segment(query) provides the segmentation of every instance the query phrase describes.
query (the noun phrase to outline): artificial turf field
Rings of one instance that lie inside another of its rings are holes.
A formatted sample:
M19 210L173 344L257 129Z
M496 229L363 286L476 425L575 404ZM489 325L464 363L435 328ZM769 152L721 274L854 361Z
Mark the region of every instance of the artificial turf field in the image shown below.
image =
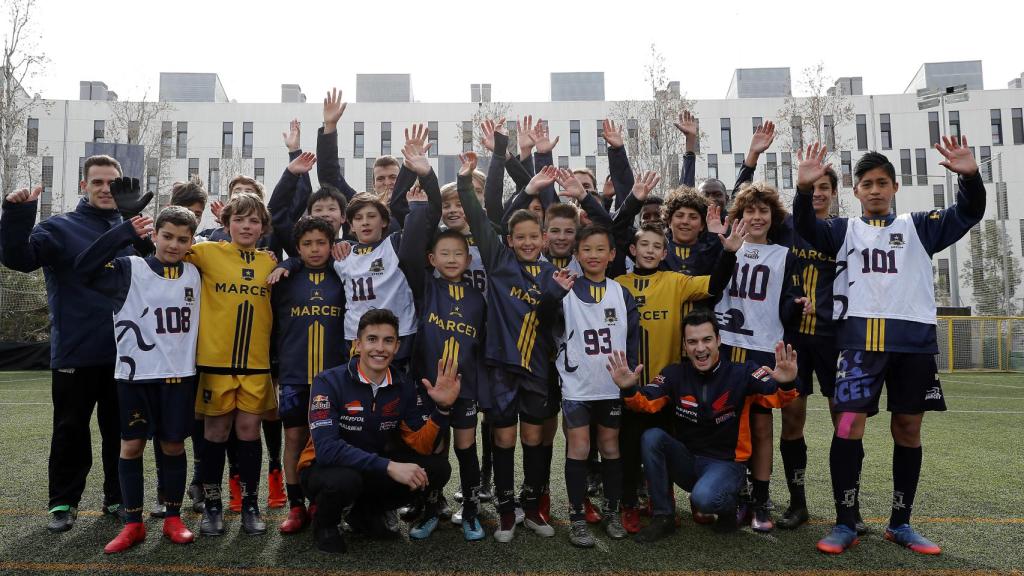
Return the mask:
M806 436L809 449L807 492L812 522L796 531L757 535L748 528L726 536L693 524L687 505L679 506L682 525L674 536L652 545L610 540L598 529L598 548L579 551L568 543L561 435L557 438L551 485L556 537L543 539L520 527L512 544L498 544L493 539L467 544L458 528L446 522L426 541L373 542L354 536L348 539L350 552L342 557L318 553L309 532L283 538L276 530L285 510L265 511L270 531L260 538L240 534L238 516L228 513L226 537L199 539L192 545L178 547L160 538L160 521L147 520L147 542L117 557L103 555L102 548L121 528L113 519L98 514L102 498L98 432L93 432L94 464L74 529L58 536L46 532L47 456L51 425L49 372L0 372L0 574L107 573L261 575L386 573L414 575L440 573L503 573L560 575L581 573L738 574L935 574L954 576L973 574L1024 574L1024 374L951 374L942 377L950 412L929 415L924 422L924 466L914 511L915 527L944 548L941 557L922 557L881 539L891 499L891 442L885 412L869 421L862 485L862 511L873 530L859 545L837 558L818 553L813 546L831 524L833 513L827 463L831 427L822 396L810 399ZM779 515L789 500L777 451L771 492ZM147 452L147 508L153 496L152 456ZM488 531L493 530L494 509L484 503L482 511ZM185 522L197 532L198 515L184 511ZM450 495L457 485L455 456L453 478L445 491ZM676 500L685 504L686 496L680 490Z

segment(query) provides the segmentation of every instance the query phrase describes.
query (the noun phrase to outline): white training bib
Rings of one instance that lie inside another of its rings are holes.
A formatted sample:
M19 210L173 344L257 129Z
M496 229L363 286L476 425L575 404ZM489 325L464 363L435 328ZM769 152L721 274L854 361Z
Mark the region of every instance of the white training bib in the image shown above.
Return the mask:
M625 351L628 334L628 320L622 286L613 280L607 278L603 295L598 303L585 303L572 290L561 300L565 322L565 332L557 339L558 355L555 361L560 378L563 398L576 401L615 399L620 398L620 391L607 370L608 357L614 350Z
M786 268L786 261L789 250L786 246L770 244L754 244L745 242L737 253L737 260L731 281L715 308L722 342L731 346L767 352L774 352L776 343L783 339L784 329L779 313Z
M834 284L834 296L833 318L839 321L848 317L896 319L936 325L936 310L931 260L919 237L911 214L898 215L889 226L873 226L856 217L849 219L845 239L836 257L837 272Z
M368 311L374 309L390 309L399 319L399 336L405 336L416 332L417 326L413 296L407 280L399 266L399 259L390 238L385 238L375 249L361 253L355 247L347 259L334 262L335 270L345 285L347 299L345 321L345 339L352 340L356 339L360 318Z
M199 332L201 278L196 266L184 262L181 277L172 279L157 275L143 258L132 256L129 260L131 268L130 286L125 301L119 310L113 314L114 328L118 359L114 377L119 380L132 381L189 377L195 374L196 344Z

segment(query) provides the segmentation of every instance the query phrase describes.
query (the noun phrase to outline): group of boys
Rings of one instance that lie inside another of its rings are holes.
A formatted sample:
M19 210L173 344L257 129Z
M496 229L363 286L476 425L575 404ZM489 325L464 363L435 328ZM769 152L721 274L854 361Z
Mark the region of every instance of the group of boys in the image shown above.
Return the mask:
M485 175L474 152L463 153L456 182L441 186L429 162L430 134L421 124L407 130L402 162L389 157L376 161L373 193L356 193L338 166L337 126L346 108L338 91L327 94L315 155L298 150L298 124L293 122L289 164L275 188L268 211L261 196L240 189L217 211L223 228L194 243L205 199L186 194L154 219L137 215L148 200L111 158L88 159L83 204L74 214L40 223L29 237L25 223L39 190L8 195L0 228L5 264L25 271L45 264L54 320L54 446L58 443L58 388L82 366L60 356L75 347L63 329L75 313L63 300L73 284L112 318L116 362L93 369L113 374L120 407L119 496L104 486L110 502L121 502L127 526L105 549L118 553L144 540L142 452L147 437L157 438L165 536L179 544L194 539L179 517L187 479L183 440L192 434L198 464L193 501L202 501L201 535L225 534L220 488L230 441L237 466L242 530L251 535L266 532L257 500L262 458L261 427L279 420L284 429L283 469L289 512L279 531L294 534L312 524L317 547L324 552L345 552L347 530L384 538L396 537L395 510L403 509L411 539L425 539L449 516L469 542L485 538L479 504L494 497L497 542L511 542L520 523L540 537L553 537L549 483L559 411L566 440L565 477L572 545L596 546L589 524L600 524L611 539L659 540L677 529L673 484L689 492L694 521L727 531L747 522L756 532L773 530L769 485L773 452L772 410L783 412L780 446L791 503L777 524L790 530L806 523L804 419L814 375L831 404L835 431L829 459L838 521L817 548L840 554L863 534L858 495L865 417L876 413L883 381L893 417L893 511L884 537L923 554L940 550L908 525L921 465L920 422L924 411L945 409L935 367L935 311L929 259L981 220L985 194L966 141L948 140L937 147L947 168L961 175L959 202L948 209L896 217L888 209L897 187L893 165L881 154L867 153L853 170L862 218L833 218L837 179L818 144L802 152L792 218L771 184L752 181L759 157L774 141L772 122L757 129L731 195L717 178L695 187L696 118L685 112L678 120L687 145L680 184L663 199L652 195L660 177L631 172L620 127L605 120L610 176L602 195L592 172L555 169L546 123L526 116L518 125L519 155L510 153L504 118L483 122L483 145L492 153ZM459 469L458 511L452 514L442 492L452 472L447 451L452 443ZM55 465L51 456L51 503L56 522L72 514L82 491L63 501L54 496ZM600 476L603 507L588 498L588 473ZM515 490L516 437L522 445L522 486ZM648 492L650 523L640 526L640 492ZM516 182L516 194L503 199L504 175ZM80 211L100 215L90 227L75 220ZM307 175L316 164L320 187L314 192ZM480 412L484 462L476 450Z

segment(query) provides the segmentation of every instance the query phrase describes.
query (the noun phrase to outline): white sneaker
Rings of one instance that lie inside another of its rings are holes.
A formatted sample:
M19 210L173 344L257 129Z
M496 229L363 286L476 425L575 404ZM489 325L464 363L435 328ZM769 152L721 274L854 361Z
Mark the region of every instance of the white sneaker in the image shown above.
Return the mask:
M463 507L464 506L460 505L457 510L452 514L450 519L453 524L459 526L462 524L463 514Z
M539 536L544 537L552 537L556 534L554 528L538 516L537 518L526 517L523 524Z
M499 519L499 527L495 530L494 535L495 540L502 543L508 543L513 540L515 532L515 522L511 523L511 526L505 527Z

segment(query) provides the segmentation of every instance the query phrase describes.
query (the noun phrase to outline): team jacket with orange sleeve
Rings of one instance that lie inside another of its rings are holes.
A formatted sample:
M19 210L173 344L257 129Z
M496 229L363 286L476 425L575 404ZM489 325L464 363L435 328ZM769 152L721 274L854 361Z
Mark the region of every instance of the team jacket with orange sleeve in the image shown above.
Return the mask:
M324 371L315 377L310 391L309 424L311 439L300 456L299 469L304 469L315 461L322 465L350 467L365 472L375 472L385 476L389 461L388 454L411 449L423 455L431 454L446 434L449 423L448 416L427 408L417 393L416 386L397 371L390 371L384 383L375 390L358 369L359 358L355 357L346 364Z
M796 381L782 385L772 379L769 370L753 362L742 364L721 360L713 369L705 373L697 371L689 361L666 366L651 384L623 391L622 395L627 408L637 412L656 413L670 406L675 419L674 435L692 454L722 460L747 461L751 453L751 440L749 422L749 407L756 397L759 403L769 403L776 408L780 408L798 396Z

